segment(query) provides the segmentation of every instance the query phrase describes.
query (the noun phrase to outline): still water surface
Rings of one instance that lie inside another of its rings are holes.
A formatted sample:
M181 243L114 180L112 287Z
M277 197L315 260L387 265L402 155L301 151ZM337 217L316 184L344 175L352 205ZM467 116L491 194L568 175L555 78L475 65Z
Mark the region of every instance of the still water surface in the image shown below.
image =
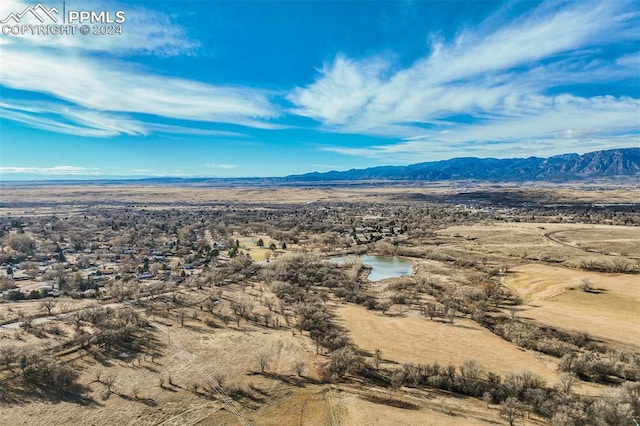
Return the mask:
M378 281L383 279L401 276L410 275L412 271L413 265L412 261L405 258L394 256L362 255L357 256L347 256L332 258L331 261L338 263L361 263L371 266L372 270L367 278L372 281Z

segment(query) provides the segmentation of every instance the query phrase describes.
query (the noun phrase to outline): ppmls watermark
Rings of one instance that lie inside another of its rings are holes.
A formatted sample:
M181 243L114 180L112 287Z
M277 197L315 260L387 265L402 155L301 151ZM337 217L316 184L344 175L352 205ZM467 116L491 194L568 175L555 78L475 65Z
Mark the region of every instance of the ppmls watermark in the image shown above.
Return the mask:
M109 35L123 35L123 25L126 21L125 11L120 10L114 11L102 10L98 11L76 10L67 10L66 2L62 2L60 9L54 6L50 8L45 7L42 3L38 3L33 6L29 6L19 12L12 12L0 21L2 35L7 36L44 35L96 35L102 36Z

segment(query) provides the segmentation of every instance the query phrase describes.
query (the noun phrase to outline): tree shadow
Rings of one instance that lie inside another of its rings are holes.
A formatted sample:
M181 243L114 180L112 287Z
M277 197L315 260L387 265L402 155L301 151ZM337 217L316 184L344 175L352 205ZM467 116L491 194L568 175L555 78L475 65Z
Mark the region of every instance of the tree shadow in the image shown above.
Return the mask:
M179 391L173 388L173 385L169 385L166 384L161 386L161 389L164 390L176 393Z
M33 384L27 385L23 384L21 379L14 377L13 380L7 380L0 382L0 403L16 405L27 404L36 401L46 401L52 403L56 403L67 402L87 407L98 406L102 405L87 395L90 389L88 387L76 383L63 389L60 389L41 384Z
M266 399L262 396L256 396L251 392L243 389L239 387L235 387L227 390L227 392L232 399L237 400L245 399L257 404L265 403ZM259 394L262 395L262 393Z
M133 397L133 398L125 394L117 394L120 398L128 401L141 403L149 407L153 407L158 406L158 403L152 398Z
M296 378L276 373L271 373L265 372L261 374L265 377L280 381L283 383L293 386L303 388L306 386L306 382L300 378Z
M418 410L421 408L419 405L406 401L400 399L392 398L391 396L387 397L383 397L375 395L360 395L361 398L370 402L390 406L396 408L411 410Z
M205 332L205 331L202 326L197 326L189 324L185 325L183 327L191 332L201 334Z

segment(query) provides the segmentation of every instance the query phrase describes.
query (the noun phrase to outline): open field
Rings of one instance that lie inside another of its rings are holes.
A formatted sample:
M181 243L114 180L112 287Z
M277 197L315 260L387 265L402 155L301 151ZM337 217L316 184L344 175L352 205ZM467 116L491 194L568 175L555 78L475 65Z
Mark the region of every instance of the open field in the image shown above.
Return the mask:
M288 249L282 250L282 243L266 235L256 235L254 236L246 237L242 236L237 238L240 244L241 251L248 254L254 261L265 261L289 253L297 248L296 245L290 243ZM261 247L257 246L257 242L261 239L263 240L263 246ZM268 247L273 243L278 249L273 250Z
M392 395L381 389L352 386L331 386L327 387L313 386L292 392L271 405L265 407L256 413L256 425L308 424L313 425L334 424L359 426L376 425L382 426L392 424L437 426L442 425L482 425L495 424L499 416L496 408L470 398L460 398L437 392L425 395L408 392L397 392ZM401 401L414 405L410 409L391 406L390 401ZM544 424L532 419L530 424Z
M575 228L555 231L551 236L558 241L573 245L587 251L606 254L615 254L623 256L628 256L640 258L640 248L637 243L640 238L640 229L632 229L620 227L613 229L610 227L595 227L591 226L584 228Z
M631 228L623 226L573 224L559 223L507 223L503 224L469 225L454 226L441 231L441 234L461 239L459 245L463 245L472 250L491 255L497 254L514 258L550 259L559 262L570 260L575 263L585 260L597 260L605 262L620 258L635 262L638 254L637 243L640 239L640 228Z
M426 397L414 398L413 401L425 406L415 410L410 410L392 407L382 404L374 403L367 399L354 394L344 393L339 400L344 408L344 420L339 424L364 426L371 425L377 425L381 426L393 424L404 425L418 425L431 426L450 425L455 426L500 424L500 416L496 407L489 407L480 401L467 398L457 398L440 394L433 394ZM538 419L530 418L527 424L534 425L545 424ZM385 396L380 394L380 398L384 400ZM413 399L405 398L409 401Z
M540 185L525 187L515 184L486 184L471 182L444 182L414 183L402 185L367 185L369 184L296 187L282 187L266 184L262 186L217 187L190 185L145 185L127 184L84 185L80 184L64 185L50 184L46 186L16 183L3 183L0 197L1 211L16 214L34 214L34 210L10 206L14 205L37 206L40 214L52 213L62 207L73 210L88 204L107 206L131 205L148 207L168 204L191 205L206 205L212 203L278 204L320 202L405 202L413 200L442 201L446 198L462 202L484 200L489 204L494 200L503 200L512 194L514 201L521 200L555 203L636 203L640 198L640 190L636 187L621 188L615 185L587 185L565 186Z
M532 264L515 267L507 278L506 283L526 299L520 315L532 318L541 323L572 330L585 332L602 340L611 340L624 345L640 348L640 308L640 279L638 275L622 274L609 274L577 270L566 268ZM587 279L593 284L594 292L585 292L580 289L581 281Z
M385 360L401 363L432 363L461 365L467 360L477 360L485 370L505 375L509 373L519 373L525 369L540 376L548 383L552 383L559 377L551 359L537 356L532 351L525 351L499 338L472 321L461 319L451 324L415 316L385 316L358 306L345 305L337 307L336 312L358 347L372 353L377 349L381 350Z
M100 424L108 417L112 423L153 425L162 424L184 424L203 421L207 424L216 424L216 413L222 409L221 416L234 424L237 418L227 416L233 407L243 412L247 409L227 397L209 390L216 381L219 373L224 372L223 384L229 393L238 388L253 398L243 402L261 406L266 399L277 398L288 381L298 382L303 386L309 381L316 382L316 370L313 346L308 338L290 331L258 328L249 324L231 325L218 330L190 317L184 325L163 319L151 323L158 331L159 345L163 348L162 355L154 358L146 357L99 362L82 352L69 356L68 360L75 359L76 368L82 372L80 384L88 390L83 397L88 401L88 407L73 401L61 401L56 406L64 413L64 424ZM20 424L25 404L38 416L30 424L55 424L58 414L50 415L50 404L38 402L25 395L14 394L16 404L0 406L0 413L5 424ZM95 378L109 374L115 378L112 394L105 400L103 394L106 387ZM260 353L269 353L269 361L266 374L261 374L257 358ZM298 379L293 368L294 360L304 362L307 368L304 378ZM164 387L159 387L160 380L164 380Z

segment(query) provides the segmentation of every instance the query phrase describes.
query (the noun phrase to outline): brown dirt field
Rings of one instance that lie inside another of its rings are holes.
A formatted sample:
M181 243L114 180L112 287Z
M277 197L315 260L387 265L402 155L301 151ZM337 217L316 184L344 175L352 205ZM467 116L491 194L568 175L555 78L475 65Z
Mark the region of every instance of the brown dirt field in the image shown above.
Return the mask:
M609 340L636 348L640 347L640 312L640 279L638 275L626 274L609 274L576 270L567 268L533 264L515 267L504 282L522 295L526 302L520 315L534 319L542 323L566 329L585 332L603 340ZM586 293L579 289L580 280L587 277L600 293ZM576 289L566 290L572 287Z
M521 349L486 330L473 321L465 319L457 319L452 325L415 316L391 317L369 311L363 307L351 305L339 305L336 310L340 323L348 329L355 344L360 348L372 353L377 349L381 349L384 359L401 363L432 363L436 361L442 365L454 364L458 366L467 360L477 360L486 371L492 371L500 374L517 373L527 370L542 377L548 384L554 383L558 376L552 359Z

